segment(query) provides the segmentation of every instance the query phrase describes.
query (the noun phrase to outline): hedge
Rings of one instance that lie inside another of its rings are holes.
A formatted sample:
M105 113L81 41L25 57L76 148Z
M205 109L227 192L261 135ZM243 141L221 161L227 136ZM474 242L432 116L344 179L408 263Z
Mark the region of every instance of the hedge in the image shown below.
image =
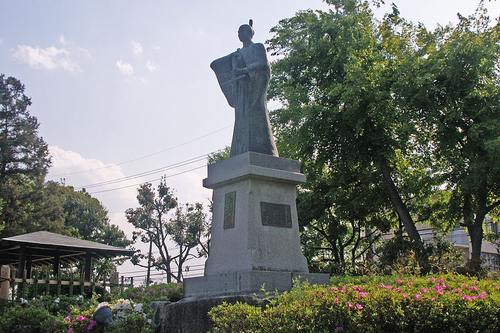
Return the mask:
M240 304L223 304L212 309L209 314L214 322L214 332L399 332L500 332L500 284L498 280L479 280L458 275L449 274L440 276L424 277L366 277L335 280L330 287L304 284L297 285L290 291L276 296L264 309Z

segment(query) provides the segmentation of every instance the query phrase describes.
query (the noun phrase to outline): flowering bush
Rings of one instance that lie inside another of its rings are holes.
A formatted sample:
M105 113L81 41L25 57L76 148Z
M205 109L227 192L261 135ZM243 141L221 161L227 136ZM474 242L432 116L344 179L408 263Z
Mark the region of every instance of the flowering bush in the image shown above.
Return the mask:
M120 299L110 303L104 302L88 310L83 310L78 307L72 307L70 314L63 318L61 315L46 325L46 331L58 333L74 333L97 332L103 332L104 326L98 324L91 319L96 310L103 306L110 306L113 312L113 316L114 322L109 325L106 331L111 333L132 332L144 333L149 332L154 332L154 326L148 316L148 314L143 312L142 304L137 304L132 301L125 299Z
M51 318L51 314L44 308L22 305L17 305L9 308L5 308L4 311L0 317L0 333L25 332L31 332L35 333L40 332L46 332L43 328L43 322Z
M500 283L496 280L477 280L455 275L419 278L411 277L390 278L382 277L351 279L342 283L336 283L330 287L304 285L296 286L292 290L277 297L264 309L247 306L226 304L213 308L209 313L215 324L215 330L219 332L246 331L275 332L275 331L290 332L306 331L311 332L434 332L440 330L444 332L500 332Z
M92 319L94 313L99 306L109 305L112 309L115 323L107 327L107 332L154 332L154 325L151 321L152 314L149 310L149 304L153 301L176 301L182 298L182 286L178 284L165 284L153 285L147 288L141 287L127 289L123 291L119 289L111 295L105 295L110 303L97 303L100 295L94 294L91 299L86 299L81 295L72 297L63 295L57 296L45 295L30 299L20 299L17 305L5 302L1 304L0 313L4 312L0 318L0 333L23 332L53 332L58 333L103 332L104 327L95 323Z
M159 284L151 285L147 287L142 287L128 288L122 291L118 290L112 295L115 299L120 298L128 299L132 300L136 303L143 303L144 308L148 308L152 301L169 301L173 302L177 301L181 299L183 295L182 284L172 283L167 284Z
M64 317L65 318L58 317L51 322L46 324L46 332L63 333L68 333L93 332L103 332L103 327L99 327L96 322L92 320L93 310L79 311L78 309L74 309L72 315Z

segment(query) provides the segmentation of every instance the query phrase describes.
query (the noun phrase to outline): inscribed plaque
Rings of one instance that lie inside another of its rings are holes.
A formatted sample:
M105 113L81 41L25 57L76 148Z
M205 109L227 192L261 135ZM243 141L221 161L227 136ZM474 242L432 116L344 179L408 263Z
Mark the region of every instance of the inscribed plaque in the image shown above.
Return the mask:
M229 192L231 193L226 193L225 197L224 212L224 226L223 224L224 229L234 228L235 222L235 208L236 196L236 192Z
M261 214L262 224L268 226L292 228L291 209L290 205L261 202Z

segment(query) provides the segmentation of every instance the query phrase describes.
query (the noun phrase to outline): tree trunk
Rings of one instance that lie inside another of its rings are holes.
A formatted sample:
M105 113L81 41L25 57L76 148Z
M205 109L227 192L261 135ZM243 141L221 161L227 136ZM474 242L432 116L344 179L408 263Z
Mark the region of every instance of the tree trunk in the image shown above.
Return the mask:
M383 183L389 195L391 201L410 238L415 244L419 248L423 248L423 244L419 233L405 203L402 200L392 179L392 171L390 167L389 167L385 158L382 158L380 164L383 176Z
M483 235L483 223L485 218L488 211L487 206L487 183L486 178L487 177L483 176L478 193L478 205L473 224L468 227L468 231L471 243L472 250L471 255L471 268L475 273L480 269L481 265L481 254ZM464 220L466 217L464 215Z

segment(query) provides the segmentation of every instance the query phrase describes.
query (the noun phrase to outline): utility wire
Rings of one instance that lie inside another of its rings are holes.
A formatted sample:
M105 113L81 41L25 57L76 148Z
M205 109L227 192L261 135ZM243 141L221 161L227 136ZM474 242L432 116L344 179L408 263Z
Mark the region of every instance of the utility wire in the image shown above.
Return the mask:
M120 187L111 189L98 191L90 192L88 193L92 195L94 194L108 192L127 188L131 187L135 187L141 185L145 183L150 183L161 180L162 179L161 177L156 179L143 182L125 186ZM192 171L206 167L206 165L204 165L194 168L181 172L171 175L167 176L167 178L176 176Z
M105 181L97 183L89 184L76 187L74 188L78 190L84 188L88 189L90 188L103 186L117 183L134 179L141 177L150 175L168 170L177 167L185 166L186 165L204 160L206 160L206 154L183 161L179 162L163 167L135 174L132 175Z
M224 130L231 127L233 125L229 125L212 132L191 140L169 148L147 155L133 159L118 163L115 163L102 167L88 170L72 172L68 173L51 175L51 177L57 177L78 174L85 173L110 168L116 166L125 164L133 162L153 156L178 148L209 136Z

